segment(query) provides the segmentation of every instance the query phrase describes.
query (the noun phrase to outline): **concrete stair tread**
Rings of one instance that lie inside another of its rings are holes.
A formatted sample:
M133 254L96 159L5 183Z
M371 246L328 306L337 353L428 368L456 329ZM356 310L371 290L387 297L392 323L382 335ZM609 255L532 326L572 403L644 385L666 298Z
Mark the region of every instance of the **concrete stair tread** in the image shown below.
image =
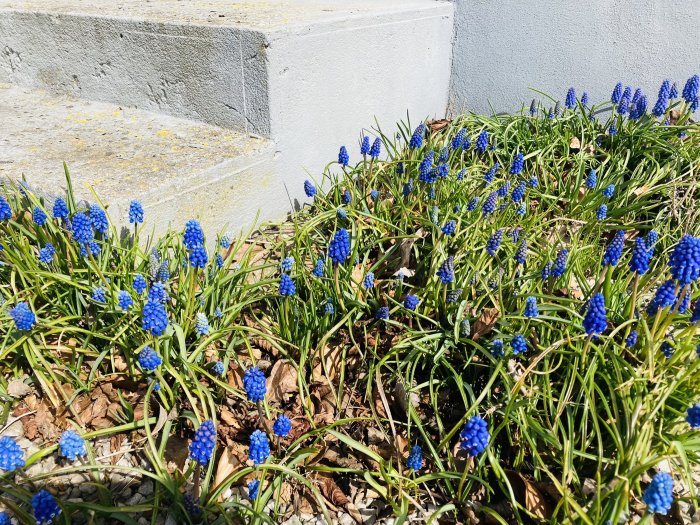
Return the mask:
M180 197L201 185L211 185L272 158L271 141L231 130L183 119L136 109L122 108L113 104L53 96L41 91L0 83L0 116L5 132L0 140L0 176L4 179L25 176L30 186L41 192L54 193L57 187L64 187L63 160L69 166L75 190L81 197L90 198L91 188L106 202L118 206L130 198L141 198L147 209L173 197Z
M62 15L89 16L138 20L171 24L200 25L245 28L266 31L337 20L346 20L353 17L373 17L396 12L434 7L435 3L431 0L327 0L239 0L235 2L220 0L185 1L181 0L119 0L114 2L85 0L0 0L0 11L21 11Z

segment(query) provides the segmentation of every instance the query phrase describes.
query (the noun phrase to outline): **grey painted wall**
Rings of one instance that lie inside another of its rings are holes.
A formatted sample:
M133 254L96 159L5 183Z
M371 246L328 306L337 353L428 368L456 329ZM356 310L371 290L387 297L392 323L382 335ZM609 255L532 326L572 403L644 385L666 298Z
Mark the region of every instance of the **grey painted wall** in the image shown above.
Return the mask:
M680 91L688 76L700 72L700 4L695 0L594 0L579 2L568 0L455 0L455 38L449 108L452 115L464 109L480 112L491 112L490 102L496 112L516 110L538 95L527 89L532 87L548 93L563 102L567 88L574 85L578 95L587 90L592 102L608 101L615 82L641 87L648 96L653 107L661 81L666 78L677 81Z

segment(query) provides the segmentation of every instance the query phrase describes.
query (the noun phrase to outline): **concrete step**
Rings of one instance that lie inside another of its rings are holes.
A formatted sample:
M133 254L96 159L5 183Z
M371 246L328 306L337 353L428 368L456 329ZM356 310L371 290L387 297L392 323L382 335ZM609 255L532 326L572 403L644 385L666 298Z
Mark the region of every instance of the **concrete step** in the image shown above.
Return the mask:
M242 222L252 223L258 210L266 204L265 191L272 183L274 147L269 140L192 121L141 110L124 108L111 104L52 96L43 91L0 84L0 118L4 132L0 139L0 179L26 177L30 187L50 200L64 193L66 184L62 164L66 160L77 197L95 202L95 194L107 205L113 220L126 224L130 199L142 200L150 229L154 225L162 232L169 224L180 229L189 218L198 217L211 232L225 228L229 218L235 215Z
M150 0L117 0L106 2L83 0L0 0L0 81L91 100L97 100L193 120L272 139L276 149L274 173L262 215L263 219L278 219L290 209L290 199L304 201L302 185L309 172L318 180L321 168L336 157L339 145L346 145L356 160L360 130L378 120L387 130L409 113L414 120L445 115L450 75L453 5L447 0L258 0ZM230 219L241 222L236 214Z

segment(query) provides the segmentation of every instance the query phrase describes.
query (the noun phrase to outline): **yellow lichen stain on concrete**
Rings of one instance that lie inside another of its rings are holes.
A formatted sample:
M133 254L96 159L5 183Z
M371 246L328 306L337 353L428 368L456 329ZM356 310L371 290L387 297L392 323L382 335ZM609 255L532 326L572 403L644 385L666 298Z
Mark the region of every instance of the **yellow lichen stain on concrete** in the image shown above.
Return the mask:
M161 129L157 131L157 135L161 137L165 137L169 136L172 132L170 130L166 129Z

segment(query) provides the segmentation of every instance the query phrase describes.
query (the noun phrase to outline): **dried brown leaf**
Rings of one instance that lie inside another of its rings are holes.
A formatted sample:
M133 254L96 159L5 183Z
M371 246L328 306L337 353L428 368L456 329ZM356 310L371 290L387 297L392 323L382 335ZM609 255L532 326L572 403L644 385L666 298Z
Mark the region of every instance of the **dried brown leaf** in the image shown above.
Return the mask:
M282 402L286 401L286 396L290 394L294 394L298 392L297 371L290 361L282 359L277 361L273 366L267 381L268 400L274 402Z
M322 494L325 497L336 506L343 507L347 506L350 501L348 497L330 476L322 475L318 478L319 487Z
M25 397L32 392L32 388L19 379L14 379L9 382L7 388L7 394L11 397L16 399L20 399Z
M552 512L551 507L543 495L538 488L521 474L517 472L507 470L506 474L514 493L516 500L529 512L535 516L543 520L550 519Z
M224 482L235 470L240 464L238 457L227 447L225 447L219 457L218 460L215 476L213 485L214 489ZM225 498L223 490L219 496L218 502L223 502Z
M447 119L437 119L435 120L428 120L427 124L431 132L434 133L443 129L451 124L451 120Z
M495 325L499 318L500 312L498 308L484 308L480 316L476 321L472 329L472 338L475 342L483 335L485 335L490 332Z
M313 381L324 383L329 381L333 382L339 373L342 362L342 348L340 344L336 343L331 343L324 347L315 358L315 362L312 374Z

